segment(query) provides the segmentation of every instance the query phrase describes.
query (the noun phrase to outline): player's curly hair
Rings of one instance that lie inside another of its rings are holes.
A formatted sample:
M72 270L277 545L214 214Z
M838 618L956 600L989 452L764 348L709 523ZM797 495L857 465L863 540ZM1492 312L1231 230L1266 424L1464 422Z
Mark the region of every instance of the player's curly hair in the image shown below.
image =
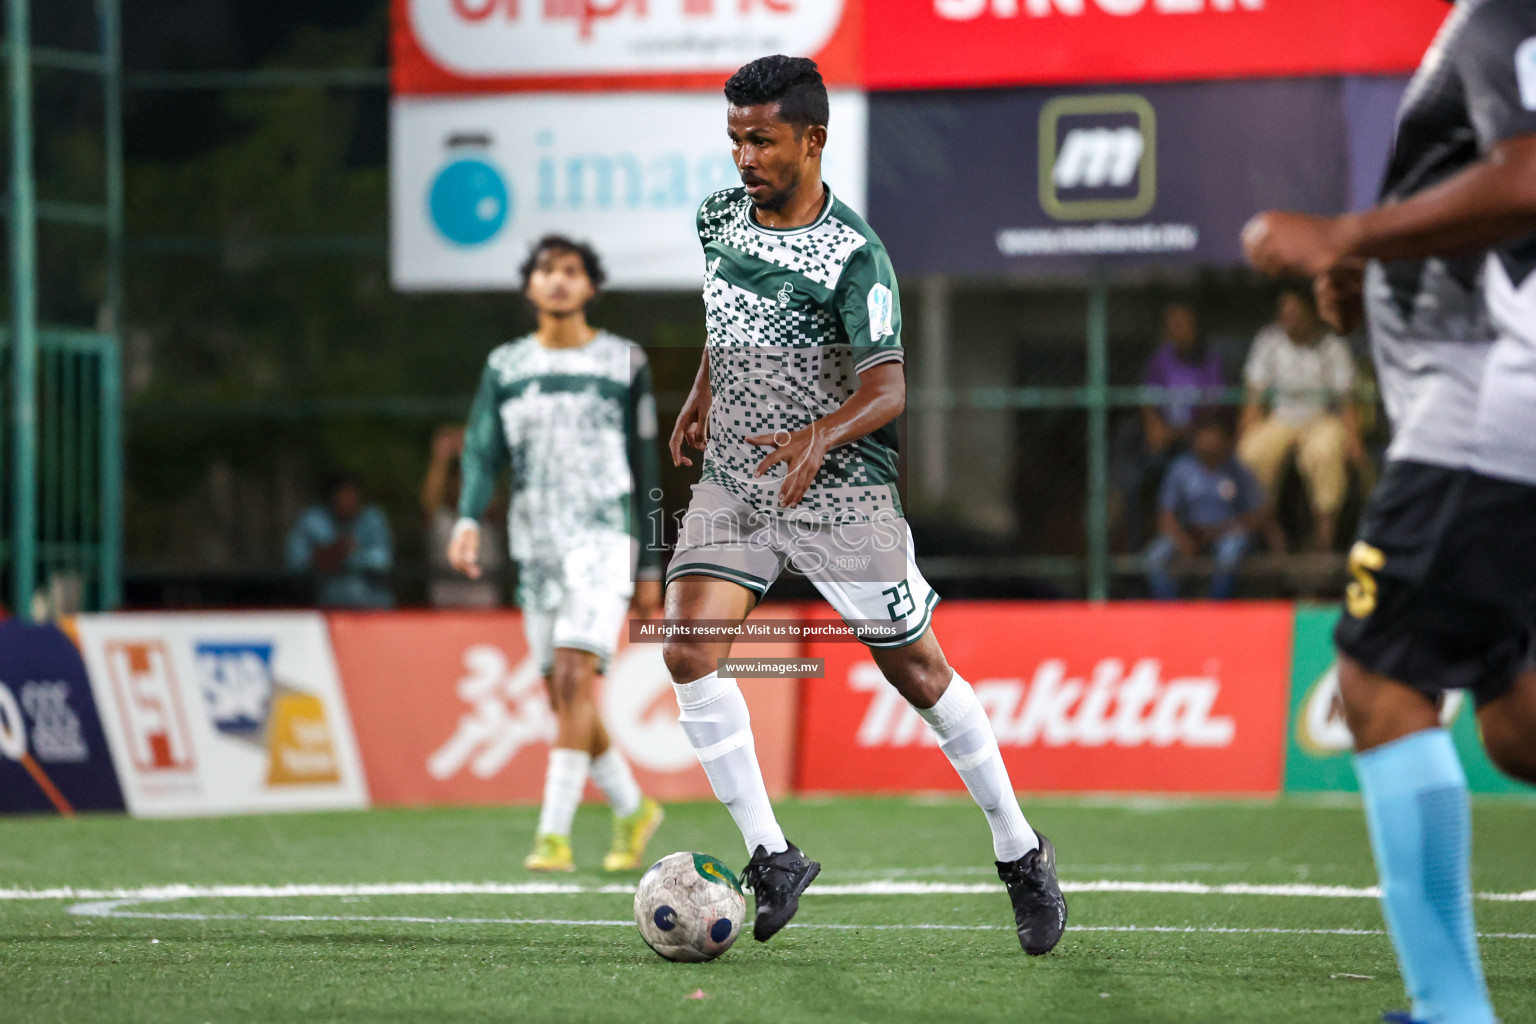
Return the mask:
M598 254L589 244L556 234L550 234L542 237L532 246L527 257L520 267L521 289L526 293L532 274L544 254L571 253L579 257L595 292L601 289L607 277Z
M827 91L819 69L813 60L776 54L759 58L740 68L725 84L724 91L729 102L736 106L753 106L777 101L779 118L794 127L797 136L810 126L827 126L829 119L829 104Z

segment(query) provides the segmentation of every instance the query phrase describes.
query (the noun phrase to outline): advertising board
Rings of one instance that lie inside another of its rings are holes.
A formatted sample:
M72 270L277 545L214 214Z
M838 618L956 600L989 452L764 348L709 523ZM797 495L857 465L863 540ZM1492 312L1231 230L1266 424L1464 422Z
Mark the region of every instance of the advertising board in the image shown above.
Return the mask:
M129 812L137 816L171 816L364 807L369 802L348 712L323 618L317 613L206 615L83 615L77 621L78 635Z
M939 605L932 625L949 661L971 683L990 718L1016 789L1045 792L1275 793L1280 787L1291 629L1289 605L1264 603L1164 606L1129 604L1103 606L952 602ZM826 678L804 683L796 788L805 792L889 792L961 789L962 784L922 719L885 681L865 650L852 644L811 645L808 656L826 658Z

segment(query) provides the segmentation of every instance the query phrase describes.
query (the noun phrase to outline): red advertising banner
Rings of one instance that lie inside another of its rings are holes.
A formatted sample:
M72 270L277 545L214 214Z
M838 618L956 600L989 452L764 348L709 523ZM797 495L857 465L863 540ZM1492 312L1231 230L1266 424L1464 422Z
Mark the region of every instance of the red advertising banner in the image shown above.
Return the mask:
M991 719L1014 785L1021 791L1068 792L1275 793L1281 786L1294 610L1283 603L1158 606L1148 604L1094 605L953 602L939 605L932 626L951 663L972 685ZM964 788L927 726L883 678L863 647L813 643L806 656L826 658L826 679L806 681L801 698L796 792L884 792Z
M815 57L829 85L859 84L863 0L392 0L392 81L397 94L640 89L718 89L736 68L764 54L783 53Z
M529 656L519 612L338 613L329 616L332 642L348 696L373 804L382 805L537 803L541 797L548 750L556 728L537 666ZM713 794L679 725L670 678L662 661L660 643L622 645L599 688L599 706L611 736L627 756L644 791L660 799L706 799ZM745 678L740 684L749 705L758 754L770 793L787 793L792 771L797 681ZM797 644L753 644L751 655L796 656Z
M872 89L890 89L1110 83L1271 76L1401 73L1414 69L1451 5L1441 0L884 0L866 25L865 84Z

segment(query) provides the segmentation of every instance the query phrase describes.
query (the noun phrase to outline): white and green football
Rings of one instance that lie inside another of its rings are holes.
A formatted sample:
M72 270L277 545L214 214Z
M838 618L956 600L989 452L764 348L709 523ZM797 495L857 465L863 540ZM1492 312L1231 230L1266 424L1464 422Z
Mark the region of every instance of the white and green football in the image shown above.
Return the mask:
M664 857L649 868L639 881L634 900L634 917L642 938L659 956L672 961L697 963L715 959L729 949L738 937L745 914L745 898L735 874L716 858L700 853L678 852Z

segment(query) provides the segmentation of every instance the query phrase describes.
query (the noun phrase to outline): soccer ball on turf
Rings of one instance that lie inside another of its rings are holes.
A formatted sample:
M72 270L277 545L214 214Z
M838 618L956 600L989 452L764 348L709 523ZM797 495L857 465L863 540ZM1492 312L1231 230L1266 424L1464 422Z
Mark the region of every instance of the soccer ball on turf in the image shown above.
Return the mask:
M703 962L715 959L731 947L739 934L745 913L745 897L733 872L713 856L680 851L664 857L648 869L639 881L634 900L634 917L643 940L663 959L681 962Z

